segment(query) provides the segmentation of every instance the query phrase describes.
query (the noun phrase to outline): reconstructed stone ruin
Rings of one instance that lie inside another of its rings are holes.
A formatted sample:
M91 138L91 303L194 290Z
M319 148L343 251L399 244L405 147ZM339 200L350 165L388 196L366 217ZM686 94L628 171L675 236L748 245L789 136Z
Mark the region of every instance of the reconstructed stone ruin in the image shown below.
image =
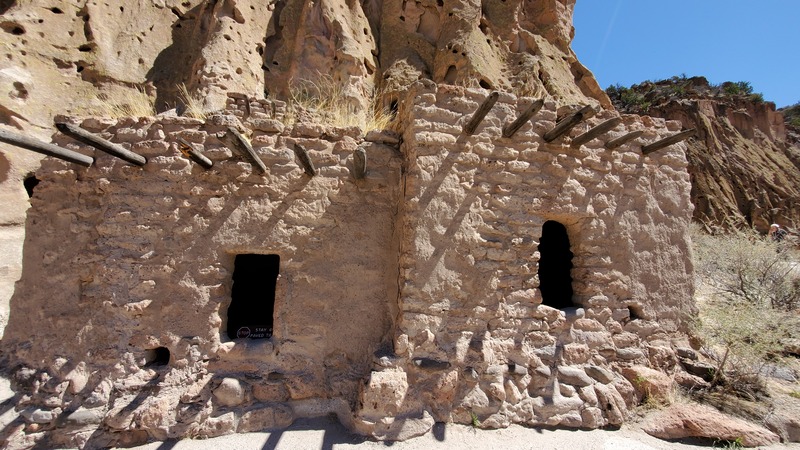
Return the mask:
M678 370L674 350L694 309L688 226L692 213L684 143L642 155L642 145L678 133L680 124L631 115L592 140L580 135L617 115L603 110L555 139L553 131L571 111L548 101L509 138L503 132L535 99L424 81L415 82L400 101L394 128L401 133L371 132L364 140L359 129L299 123L283 129L282 103L230 95L227 112L204 121L171 116L115 120L89 119L73 123L147 158L140 168L57 133L53 142L96 158L88 169L49 157L43 161L27 218L23 273L11 302L11 317L2 342L24 420L4 432L10 447L42 442L70 446L128 445L171 437L206 437L286 426L296 418L335 413L348 428L373 438L397 440L428 432L436 421L474 423L489 428L518 424L592 428L621 424L638 399L633 384L621 374L626 366L643 365L667 372ZM263 174L233 147L231 126L246 136L266 169ZM496 97L497 101L472 133L464 129L479 106ZM208 171L181 154L190 148L212 160ZM637 130L643 136L620 146L620 138Z
M552 99L560 105L589 104L611 108L611 102L569 46L573 35L572 15L576 0L425 0L405 1L361 0L161 0L129 2L86 0L0 0L0 124L3 129L49 140L55 115L94 116L118 116L117 107L152 101L157 113L185 107L188 96L203 104L205 112L223 109L229 92L244 92L254 97L284 100L315 84L332 87L355 113L365 111L374 98L381 107L392 108L412 82L422 80L495 89L518 95ZM0 339L8 317L8 303L21 272L21 258L28 199L23 184L39 166L40 156L0 144L0 235Z

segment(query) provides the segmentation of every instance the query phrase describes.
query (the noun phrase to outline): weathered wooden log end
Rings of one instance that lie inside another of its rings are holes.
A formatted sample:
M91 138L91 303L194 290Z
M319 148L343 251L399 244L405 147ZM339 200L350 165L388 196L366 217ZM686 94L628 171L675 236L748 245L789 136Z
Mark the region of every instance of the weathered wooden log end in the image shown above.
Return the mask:
M230 145L231 145L235 148L253 163L263 175L267 173L267 169L264 163L257 155L251 145L238 130L232 127L228 127L224 135Z
M470 119L464 126L463 129L464 134L468 135L472 135L499 98L499 92L494 91L484 100Z
M304 170L305 173L312 177L318 174L317 173L316 169L308 154L307 150L298 144L294 143L294 150L295 154Z
M180 137L178 140L180 150L183 155L201 166L207 170L213 168L213 162L200 152L194 149L191 143Z
M528 120L542 108L544 104L544 100L536 100L512 122L508 124L503 128L502 135L503 137L508 138L512 137Z
M604 122L598 125L577 137L571 142L571 147L576 148L589 142L593 139L615 128L623 120L619 117L615 117Z
M28 150L74 163L87 167L91 166L95 160L92 157L60 147L50 143L46 143L33 138L0 129L0 141L12 145Z
M545 133L543 137L546 142L551 142L568 132L583 120L587 119L593 115L595 111L591 105L588 105L575 112L567 116L557 123L553 129Z
M367 157L365 149L361 147L359 147L354 150L353 155L353 163L354 169L353 174L355 179L362 179L365 177L367 170Z
M642 154L646 155L674 144L682 141L694 135L696 131L695 129L689 129L662 139L642 147Z
M59 122L55 124L56 128L62 133L76 140L129 163L140 167L145 165L147 161L145 157L126 149L120 145L109 141L72 124Z
M612 150L617 148L623 145L640 137L644 134L644 130L637 130L632 132L631 132L607 142L606 147L607 149Z

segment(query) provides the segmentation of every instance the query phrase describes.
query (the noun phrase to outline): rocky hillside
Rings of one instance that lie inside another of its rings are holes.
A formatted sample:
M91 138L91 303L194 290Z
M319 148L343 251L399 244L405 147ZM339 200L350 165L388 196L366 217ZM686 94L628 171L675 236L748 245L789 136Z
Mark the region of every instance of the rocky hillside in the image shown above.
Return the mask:
M787 142L792 145L796 146L800 146L800 102L796 103L797 104L782 108L779 110L784 116L787 132Z
M684 127L697 129L696 136L688 141L690 170L692 178L692 200L695 206L694 219L713 227L731 228L753 227L765 233L772 222L793 228L800 226L800 151L795 126L784 122L784 114L776 110L774 104L766 101L745 82L727 82L720 85L712 85L704 78L683 76L655 82L645 82L631 87L611 86L607 91L616 108L621 111L681 121Z

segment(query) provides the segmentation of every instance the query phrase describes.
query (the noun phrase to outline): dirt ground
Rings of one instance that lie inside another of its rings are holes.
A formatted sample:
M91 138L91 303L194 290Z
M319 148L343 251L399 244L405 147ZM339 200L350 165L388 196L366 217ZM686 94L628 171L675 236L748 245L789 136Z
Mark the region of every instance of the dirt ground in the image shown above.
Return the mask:
M615 431L603 430L580 431L537 429L514 426L499 430L477 430L468 426L437 424L431 433L408 441L394 443L372 442L349 434L335 418L299 419L289 429L278 431L230 435L201 441L193 440L157 442L135 448L139 450L237 450L274 449L283 450L378 449L407 450L447 449L470 450L529 450L638 450L709 449L707 446L662 441L637 429L635 425L627 426ZM774 450L800 450L800 444L779 444L763 448Z
M562 449L575 450L643 450L702 449L710 447L697 442L667 442L648 435L639 429L635 423L627 425L618 430L560 430L528 428L516 425L500 430L479 430L468 426L451 424L437 424L431 432L423 436L403 442L374 442L349 433L333 416L298 420L287 429L265 432L229 435L205 440L189 440L156 442L133 448L137 450L274 450L294 450L371 449L414 450L440 449L477 450L487 449L520 450ZM0 404L7 407L13 396L7 379L0 377ZM1 408L6 413L0 414L0 428L4 426L16 416L12 408ZM800 444L779 444L763 448L773 450L800 450Z
M140 450L268 450L310 450L355 449L364 450L384 448L394 450L452 449L467 450L499 449L508 450L524 449L613 450L643 450L702 449L710 447L694 443L667 442L653 437L638 429L635 423L627 425L618 430L599 430L583 431L528 428L515 425L502 430L479 430L468 426L449 424L437 424L429 434L402 442L374 442L349 433L335 417L318 417L320 418L296 420L288 429L268 432L227 435L212 439L153 442L133 449ZM0 405L8 405L13 396L7 379L0 377ZM1 408L7 412L0 414L0 427L3 427L15 417L13 409ZM800 444L779 444L763 448L771 450L800 450Z

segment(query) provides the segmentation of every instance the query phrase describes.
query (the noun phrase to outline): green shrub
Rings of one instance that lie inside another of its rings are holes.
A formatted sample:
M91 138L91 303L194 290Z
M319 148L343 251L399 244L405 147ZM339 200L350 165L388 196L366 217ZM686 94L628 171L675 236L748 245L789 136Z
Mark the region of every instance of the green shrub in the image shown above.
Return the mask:
M749 396L758 390L766 363L778 363L783 347L782 341L797 331L796 314L785 312L800 309L800 268L797 254L787 249L778 250L779 246L754 232L741 232L725 235L708 235L695 225L692 232L695 268L698 279L698 291L704 294L698 305L701 312L693 330L702 341L707 354L711 356L715 366L712 385L726 387L741 395Z
M717 294L731 301L743 300L772 309L793 310L800 308L800 257L797 252L788 248L784 251L777 251L783 248L763 237L754 231L712 236L705 233L695 226L692 235L695 253L695 264L697 273L713 286Z
M748 95L752 94L753 90L752 86L750 82L744 81L740 81L736 82L726 82L722 84L722 89L725 94L729 96Z
M625 87L619 84L609 86L606 90L606 92L612 100L620 103L625 110L642 111L646 112L650 106L650 102L646 100L645 96L632 88Z
M798 102L793 105L786 107L781 110L783 112L785 121L790 125L794 127L800 128L800 102Z

